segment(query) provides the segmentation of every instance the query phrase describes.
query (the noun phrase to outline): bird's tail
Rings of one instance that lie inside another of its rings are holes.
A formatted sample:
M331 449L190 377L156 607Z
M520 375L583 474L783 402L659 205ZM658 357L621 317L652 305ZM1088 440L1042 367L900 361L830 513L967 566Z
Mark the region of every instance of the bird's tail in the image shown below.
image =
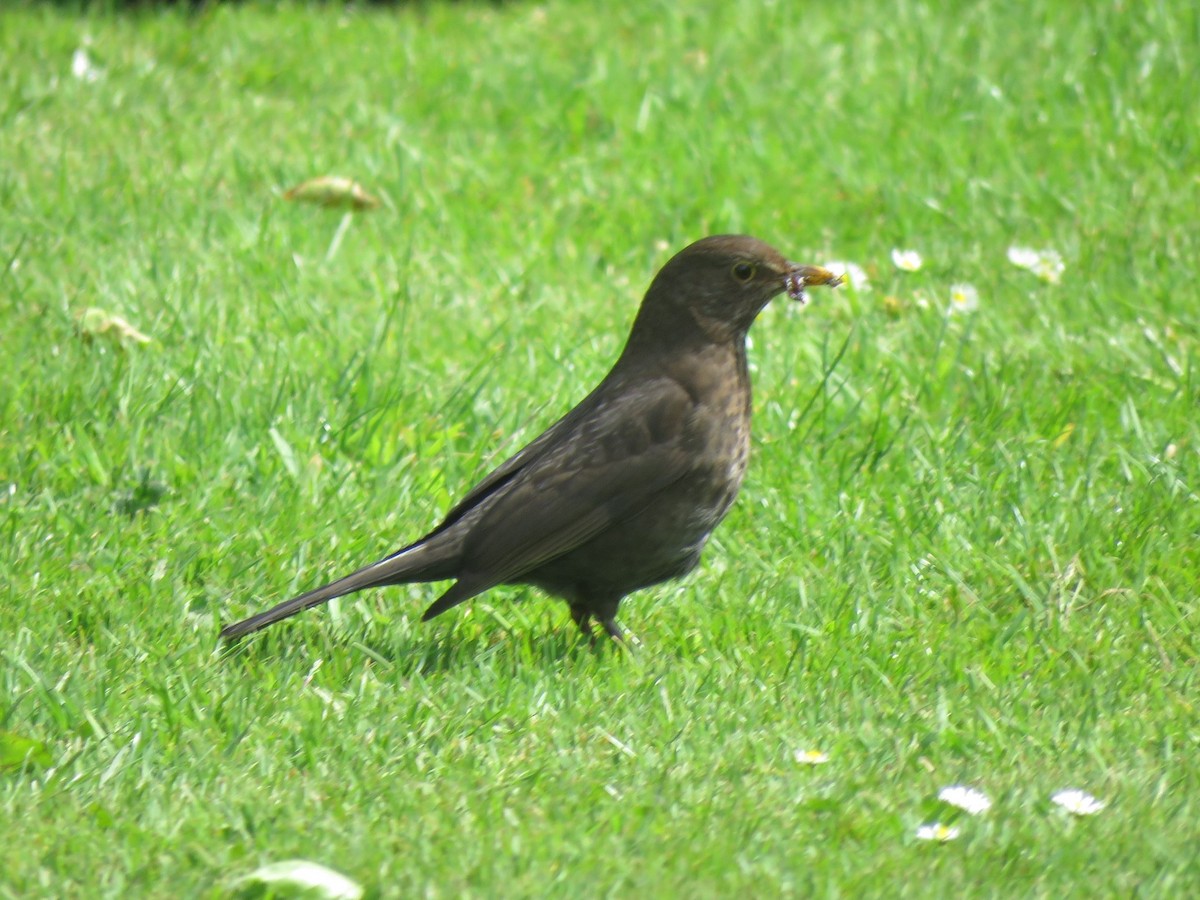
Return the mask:
M309 608L367 588L455 577L452 568L448 570L444 559L431 559L429 544L418 543L342 578L293 598L263 612L223 628L219 635L223 639L234 639L257 631Z

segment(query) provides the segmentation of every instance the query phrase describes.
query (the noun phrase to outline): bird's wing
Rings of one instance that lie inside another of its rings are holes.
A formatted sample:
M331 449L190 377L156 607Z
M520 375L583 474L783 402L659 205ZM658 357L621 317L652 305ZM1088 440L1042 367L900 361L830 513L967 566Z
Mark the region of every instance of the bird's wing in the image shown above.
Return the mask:
M693 459L686 446L695 401L677 383L663 379L641 384L636 391L617 392L598 399L585 417L571 421L540 453L513 475L472 525L463 547L462 568L494 585L514 579L584 544L606 528L643 508L655 495L687 474Z
M447 529L518 475L525 468L538 460L546 450L554 447L560 435L570 432L577 423L588 415L601 397L603 382L570 411L527 445L492 471L461 498L446 514L442 522L418 543L426 541Z

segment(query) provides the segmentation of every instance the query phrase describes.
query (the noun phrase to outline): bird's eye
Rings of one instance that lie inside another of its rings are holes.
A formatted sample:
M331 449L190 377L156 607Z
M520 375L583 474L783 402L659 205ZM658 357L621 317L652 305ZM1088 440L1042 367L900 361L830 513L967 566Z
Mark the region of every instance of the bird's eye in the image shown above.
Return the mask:
M753 264L745 262L739 262L733 266L732 271L733 276L739 281L744 283L750 281L754 276L756 272L756 268Z

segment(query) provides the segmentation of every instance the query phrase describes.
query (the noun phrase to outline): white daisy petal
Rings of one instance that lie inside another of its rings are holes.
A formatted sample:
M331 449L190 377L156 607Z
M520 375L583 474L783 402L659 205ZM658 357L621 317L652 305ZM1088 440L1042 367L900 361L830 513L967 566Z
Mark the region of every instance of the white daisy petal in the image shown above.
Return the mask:
M938 798L943 802L963 810L972 815L979 815L989 810L992 804L990 799L982 791L961 785L957 785L944 788L938 793Z
M916 832L916 836L919 840L940 842L944 843L958 838L961 832L958 828L940 823L931 823L920 826Z
M1038 252L1031 248L1012 246L1007 249L1007 259L1014 265L1020 268L1027 269L1031 269L1037 264L1038 258Z
M917 271L921 268L923 261L918 251L894 248L891 252L891 258L895 266L899 269L905 271L913 272Z
M1106 808L1106 803L1099 800L1087 792L1076 789L1069 789L1057 792L1051 797L1051 801L1073 815L1082 816L1094 815Z
M76 79L86 82L95 82L102 76L102 72L93 63L86 49L80 48L73 51L71 67L72 74Z

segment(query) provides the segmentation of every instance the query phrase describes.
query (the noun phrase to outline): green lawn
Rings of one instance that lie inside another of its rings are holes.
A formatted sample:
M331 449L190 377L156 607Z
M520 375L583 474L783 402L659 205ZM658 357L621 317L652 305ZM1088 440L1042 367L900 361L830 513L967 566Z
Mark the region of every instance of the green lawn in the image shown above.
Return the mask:
M335 868L378 897L1183 896L1200 894L1200 299L1200 9L1188 2L765 3L563 2L410 4L382 8L265 6L77 14L55 4L5 4L0 16L0 750L0 897L221 897L260 865L300 857ZM423 533L478 477L583 396L613 361L651 274L690 239L728 230L759 235L802 263L848 260L866 269L870 290L813 291L804 311L779 300L754 327L755 451L743 494L690 579L630 596L620 618L645 644L635 656L581 643L562 604L527 590L497 589L426 626L417 621L438 584L368 592L309 612L221 654L215 639L221 625L379 557ZM327 173L354 177L384 205L354 216L281 199L287 187ZM84 338L76 316L91 306L125 318L150 344ZM1058 250L1066 268L1053 284L1005 259L1010 245ZM953 783L981 788L994 803L983 816L957 816L936 795ZM1097 816L1071 817L1049 799L1073 786L1108 804ZM979 308L949 315L951 284L973 285ZM946 844L918 840L917 827L939 821L961 831ZM919 272L896 269L892 248L920 250ZM804 749L829 754L821 766L795 760Z

